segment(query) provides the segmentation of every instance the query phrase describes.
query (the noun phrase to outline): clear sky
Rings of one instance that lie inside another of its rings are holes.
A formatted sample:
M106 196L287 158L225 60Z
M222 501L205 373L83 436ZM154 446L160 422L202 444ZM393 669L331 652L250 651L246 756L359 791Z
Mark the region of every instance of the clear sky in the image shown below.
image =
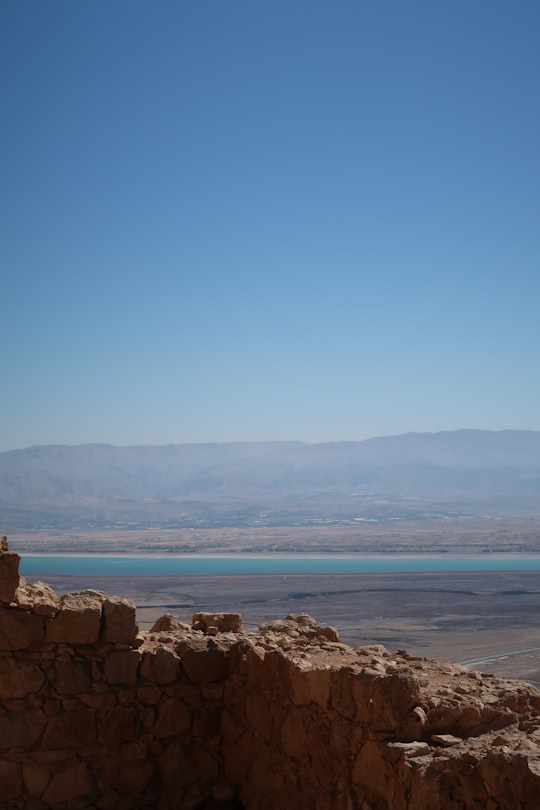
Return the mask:
M151 0L5 0L0 4L1 166L0 256L2 317L0 451L34 444L102 442L134 444L245 440L355 440L377 435L459 428L540 429L540 7L538 0Z

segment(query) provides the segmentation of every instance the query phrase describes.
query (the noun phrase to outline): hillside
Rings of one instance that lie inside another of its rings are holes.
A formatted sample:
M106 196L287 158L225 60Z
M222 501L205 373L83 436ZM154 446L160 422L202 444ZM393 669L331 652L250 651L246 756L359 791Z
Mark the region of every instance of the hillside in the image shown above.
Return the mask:
M107 525L159 523L163 525L284 525L355 520L418 519L489 513L501 515L540 513L540 431L490 431L464 430L451 432L405 434L353 442L310 444L299 442L268 442L119 447L105 444L39 446L0 453L0 514L6 528L72 524Z

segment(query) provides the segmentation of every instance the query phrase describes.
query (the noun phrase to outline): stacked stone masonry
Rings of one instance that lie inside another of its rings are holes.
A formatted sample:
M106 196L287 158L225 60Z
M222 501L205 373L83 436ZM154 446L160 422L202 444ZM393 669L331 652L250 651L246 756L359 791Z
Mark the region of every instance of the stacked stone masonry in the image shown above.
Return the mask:
M58 596L44 583L27 584L18 572L19 556L9 551L4 538L0 546L0 807L4 810L44 810L48 808L122 810L137 808L179 809L322 810L536 810L540 805L540 693L528 684L503 680L372 646L353 649L339 642L336 631L302 614L261 626L257 634L244 632L239 614L195 614L192 627L164 615L148 633L138 634L134 604L93 590Z

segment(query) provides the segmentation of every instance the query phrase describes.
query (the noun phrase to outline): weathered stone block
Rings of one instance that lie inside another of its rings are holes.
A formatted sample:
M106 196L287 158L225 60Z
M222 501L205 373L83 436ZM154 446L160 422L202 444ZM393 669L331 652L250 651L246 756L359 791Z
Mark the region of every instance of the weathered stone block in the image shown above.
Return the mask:
M214 737L220 732L221 726L221 710L217 708L203 708L194 710L193 717L192 732L195 737L200 737L206 739Z
M159 705L158 716L156 722L152 729L152 733L158 738L174 736L185 733L190 729L191 725L192 717L191 713L184 702L173 698L167 698Z
M38 665L30 662L9 657L2 657L0 660L0 700L26 697L38 691L43 685L46 679L44 673Z
M135 641L138 633L138 626L136 623L136 609L134 603L129 600L114 596L107 597L103 603L103 615L102 638L103 642L120 643L131 643Z
M177 740L173 740L168 744L159 761L160 773L163 783L179 786L189 785L198 781L198 773L195 752L193 746Z
M178 677L180 670L180 661L177 655L170 649L163 647L157 647L155 651L145 651L142 658L141 669L141 677L146 680L152 681L159 684L166 684L173 683Z
M95 644L99 639L101 627L102 606L104 599L104 595L96 591L82 591L64 595L60 601L60 608L54 619L47 625L46 642L60 642L74 644Z
M79 695L90 691L91 683L89 665L82 662L66 661L59 660L56 664L55 671L54 688L58 694L66 694Z
M0 749L18 748L19 747L29 749L33 748L37 743L42 734L43 726L36 714L32 712L7 712L0 715Z
M79 798L87 797L92 794L92 789L88 774L88 770L86 764L80 763L59 772L53 775L49 784L42 796L43 801L47 806L54 807L65 803L72 802Z
M147 787L155 772L155 766L146 759L116 758L107 760L99 765L98 771L100 779L110 788L118 792L129 796L130 807L134 806L134 797L143 792ZM118 799L114 807L120 806Z
M138 671L141 660L141 654L136 650L123 650L110 652L105 659L104 666L104 671L105 679L109 685L116 685L133 686L137 683Z
M102 745L116 746L121 743L137 739L140 732L140 722L137 710L133 707L128 708L119 706L109 711L100 712L98 716L98 742Z
M78 709L49 719L46 726L42 744L44 749L62 749L68 747L77 748L82 745L86 745L94 742L97 736L96 715L92 709Z
M15 607L0 606L0 650L19 650L43 644L45 639L45 631L44 618Z
M22 787L21 765L15 762L0 761L0 790L2 805L9 800L19 799L21 797Z
M41 764L30 762L23 764L23 779L25 790L30 796L37 797L41 796L48 784L51 776L50 769L46 766Z
M8 552L0 552L0 602L9 603L13 601L16 591L19 586L19 567L20 557L17 553L6 551Z
M218 645L201 646L184 648L182 656L182 668L190 680L196 683L210 683L213 681L218 681L226 677L228 670L227 651Z

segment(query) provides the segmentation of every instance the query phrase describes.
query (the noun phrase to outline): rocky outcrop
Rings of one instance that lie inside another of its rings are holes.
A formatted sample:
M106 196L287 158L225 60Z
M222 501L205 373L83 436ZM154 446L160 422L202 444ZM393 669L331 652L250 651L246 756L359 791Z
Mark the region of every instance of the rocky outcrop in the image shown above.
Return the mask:
M340 643L336 632L301 613L262 626L256 634L243 631L239 614L196 614L192 627L163 616L148 633L138 634L133 604L94 590L58 596L46 585L15 580L8 544L0 553L1 586L0 625L0 806L6 810L157 808L161 810L227 808L321 810L536 810L540 793L540 693L527 684L499 679L373 646L352 648Z

